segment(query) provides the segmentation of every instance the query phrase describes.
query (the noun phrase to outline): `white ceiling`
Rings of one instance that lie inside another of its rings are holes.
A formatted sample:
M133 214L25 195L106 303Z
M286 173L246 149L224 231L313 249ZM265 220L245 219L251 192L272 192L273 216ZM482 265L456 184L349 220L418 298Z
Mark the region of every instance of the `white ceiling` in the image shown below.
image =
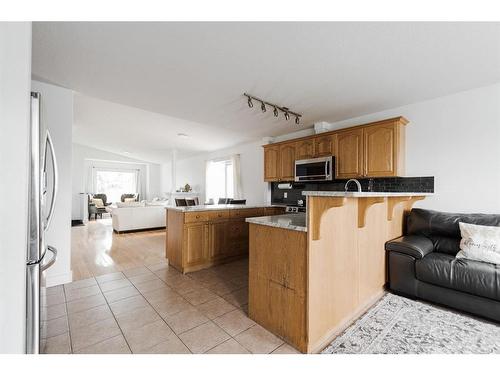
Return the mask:
M181 158L204 151L211 151L249 140L246 136L238 133L231 129L225 129L222 136L219 128L213 126L194 122L172 117L83 95L75 92L74 99L74 114L73 141L85 145L134 158L151 162L162 163L170 160L172 148L178 150L178 157ZM187 134L189 138L177 137L179 133Z
M500 81L500 23L95 23L33 23L33 74L35 78L73 89L79 93L75 98L75 138L77 142L115 152L129 151L145 160L162 161L175 146L182 155L221 148L267 136L274 136L298 130L317 121L336 121L424 100ZM304 114L303 125L298 126L291 120L275 119L270 111L262 115L257 105L250 111L242 95L244 91ZM180 139L175 135L180 132L187 133L190 138Z

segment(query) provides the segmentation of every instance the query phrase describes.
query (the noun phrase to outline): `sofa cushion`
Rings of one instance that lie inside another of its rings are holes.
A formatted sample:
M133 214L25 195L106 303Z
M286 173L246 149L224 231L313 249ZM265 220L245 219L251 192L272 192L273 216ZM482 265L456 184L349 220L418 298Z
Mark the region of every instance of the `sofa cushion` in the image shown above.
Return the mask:
M387 242L386 241L385 248L388 251L393 251L409 255L413 257L418 259L422 258L428 254L433 251L433 244L431 240L423 236L409 235L411 236L403 236Z
M500 227L492 226L485 226L459 222L462 239L459 246L461 250L457 254L457 258L463 258L500 265Z
M465 259L458 259L453 256L446 254L434 252L415 262L415 273L418 280L432 284L500 301L500 266L488 263Z
M490 214L470 214L448 213L422 209L412 209L407 219L407 235L422 235L430 239L434 245L434 251L455 256L459 250L459 246L461 237L459 226L459 222L481 225L496 226L500 226L500 215Z

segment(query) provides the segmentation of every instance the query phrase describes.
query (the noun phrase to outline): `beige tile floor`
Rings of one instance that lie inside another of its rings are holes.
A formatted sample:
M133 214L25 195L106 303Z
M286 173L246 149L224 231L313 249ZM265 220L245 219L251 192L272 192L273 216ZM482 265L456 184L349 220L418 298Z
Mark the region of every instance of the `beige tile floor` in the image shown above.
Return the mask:
M47 353L210 353L218 354L248 353L298 353L291 347L247 317L248 292L248 260L241 260L186 275L180 273L163 262L80 280L67 284L47 289L46 307L47 321L41 322L46 328L46 337L42 337L42 352Z

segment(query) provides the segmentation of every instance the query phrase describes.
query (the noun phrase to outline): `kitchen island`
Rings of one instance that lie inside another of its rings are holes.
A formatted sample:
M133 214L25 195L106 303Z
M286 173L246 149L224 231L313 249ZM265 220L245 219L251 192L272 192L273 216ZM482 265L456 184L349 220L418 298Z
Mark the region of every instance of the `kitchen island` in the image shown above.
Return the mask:
M284 212L284 207L269 205L196 205L198 206L172 207L166 207L166 256L171 266L184 273L192 272L248 255L248 224L244 221L248 217L280 214Z
M386 241L400 236L403 232L404 212L410 210L415 201L423 199L430 193L364 193L311 191L302 193L307 197L307 216L303 215L305 225L296 225L300 219L295 219L295 225L284 215L268 218L254 218L246 220L250 223L249 248L249 317L304 353L312 353L320 351L337 335L375 303L383 294L387 277L384 245Z

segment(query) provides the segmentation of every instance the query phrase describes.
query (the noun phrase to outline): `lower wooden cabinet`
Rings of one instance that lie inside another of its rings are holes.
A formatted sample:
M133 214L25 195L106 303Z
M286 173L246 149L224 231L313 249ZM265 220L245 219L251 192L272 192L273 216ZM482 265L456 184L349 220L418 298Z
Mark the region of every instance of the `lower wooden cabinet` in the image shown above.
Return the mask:
M184 227L184 248L186 249L185 254L185 262L187 266L195 266L204 262L207 257L208 253L208 238L209 234L208 229L209 229L207 224L189 224Z
M228 227L227 222L217 222L208 224L209 230L209 259L213 261L229 256L229 252L230 250L228 238L229 238L229 234L227 231Z
M248 240L249 236L248 223L244 220L248 217L276 215L284 213L284 207L264 207L258 208L215 210L191 212L184 212L174 209L167 209L167 217L166 256L173 267L185 273L195 271L248 254Z
M307 236L305 232L296 231L260 225L250 224L250 239L249 260L250 264L249 285L249 313L250 317L266 328L275 333L302 351L307 351L306 303L307 287Z

